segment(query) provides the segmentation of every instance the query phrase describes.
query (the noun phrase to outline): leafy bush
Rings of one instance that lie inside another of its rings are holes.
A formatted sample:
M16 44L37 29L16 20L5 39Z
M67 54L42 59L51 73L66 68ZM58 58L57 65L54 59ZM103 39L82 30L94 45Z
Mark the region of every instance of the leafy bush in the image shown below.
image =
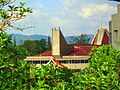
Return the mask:
M16 89L17 90L24 88L27 88L25 89L29 88L29 83L27 83L30 78L30 66L27 62L23 61L23 58L19 56L23 56L19 54L21 53L15 48L14 47L11 42L10 39L11 41L11 36L8 36L6 33L0 32L0 90L7 90L5 89L14 90Z
M97 52L91 54L91 60L88 64L88 68L86 68L83 70L81 75L80 76L78 85L80 85L80 89L84 89L87 88L91 90L120 90L120 50L116 50L112 47L108 45L106 46L102 46L98 48L93 49Z
M48 65L44 66L41 67L43 68L38 68L33 65L30 63L25 62L23 59L24 58L23 51L15 47L12 44L10 40L11 40L11 36L8 36L6 33L0 32L0 90L40 90L38 89L45 90L120 90L120 50L116 50L112 47L108 45L107 46L103 46L93 49L97 52L91 53L91 59L89 63L88 62L88 67L83 70L77 70L77 71L65 68L65 69L62 68L57 65L52 63Z

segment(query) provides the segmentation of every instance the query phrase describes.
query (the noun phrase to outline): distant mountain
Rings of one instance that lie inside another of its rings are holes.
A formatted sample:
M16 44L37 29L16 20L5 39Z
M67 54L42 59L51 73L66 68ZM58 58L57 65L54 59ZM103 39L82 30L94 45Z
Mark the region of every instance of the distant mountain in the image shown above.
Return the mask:
M42 35L28 35L16 34L12 34L12 43L14 40L14 36L16 40L16 44L18 45L25 41L26 40L35 40L46 39L47 41L48 36Z
M12 43L14 40L14 36L16 39L16 44L18 45L22 43L26 40L35 40L46 39L46 42L48 37L49 36L41 35L28 35L16 34L12 34ZM68 44L70 41L70 36L66 36L65 38ZM89 43L91 43L92 39L93 39L94 35L87 35L91 38L90 39Z

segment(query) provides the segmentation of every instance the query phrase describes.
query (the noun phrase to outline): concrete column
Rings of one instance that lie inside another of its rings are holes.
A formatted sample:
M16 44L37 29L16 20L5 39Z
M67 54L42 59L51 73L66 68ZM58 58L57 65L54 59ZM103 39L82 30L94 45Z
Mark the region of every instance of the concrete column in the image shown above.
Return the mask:
M58 29L53 29L52 32L52 54L54 57L58 57L57 58L62 56L68 53L73 49L73 45L71 45L67 44L67 43L63 35L60 30L60 28Z
M55 29L55 27L52 31L52 55L54 56L58 55L56 56L60 56L60 31Z

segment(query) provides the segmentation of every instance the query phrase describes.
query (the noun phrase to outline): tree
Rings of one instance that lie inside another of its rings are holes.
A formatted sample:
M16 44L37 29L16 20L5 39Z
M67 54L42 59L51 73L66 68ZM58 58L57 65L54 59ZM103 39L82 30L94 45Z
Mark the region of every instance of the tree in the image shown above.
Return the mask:
M17 90L24 89L29 90L30 86L30 83L28 82L31 78L30 77L30 64L24 61L23 60L24 56L23 58L23 52L20 51L22 50L19 50L15 47L14 46L10 40L11 36L9 36L5 33L4 32L0 32L0 90L9 90L7 89L13 90Z
M81 34L80 36L72 36L70 37L71 39L70 43L73 44L88 44L88 43L90 39L90 37L85 34Z
M32 9L28 7L28 8L23 7L25 6L25 1L23 4L21 1L19 6L11 5L9 5L17 0L0 0L0 31L6 31L4 30L11 28L9 27L19 30L23 30L27 28L32 28L30 27L19 27L14 25L15 22L26 17L29 13L32 13Z
M13 43L16 48L16 38L14 36L14 43Z
M47 51L47 45L46 47L47 43L45 39L40 39L42 40L25 40L23 44L19 45L21 46L25 48L26 48L26 50L31 54L29 55L34 55L42 53L46 51Z
M91 90L119 90L120 88L120 50L117 50L112 47L108 45L104 46L102 46L98 48L96 48L93 50L97 52L91 53L91 59L89 63L88 62L88 67L83 70L81 76L80 74L79 82L80 88L78 89L83 90L87 88ZM76 80L75 82L77 82Z
M41 39L40 41L40 45L39 43L41 49L40 53L44 52L48 49L47 48L46 44L47 45L46 39Z
M11 27L16 29L23 30L26 28L22 28L15 26L14 25L15 21L22 19L28 15L26 14L32 13L31 8L24 8L25 3L20 2L20 6L11 5L9 5L15 1L16 0L0 0L0 90L18 90L22 89L26 90L30 90L30 85L32 85L31 82L29 82L31 78L30 77L30 64L24 61L23 60L22 52L15 47L14 46L11 41L11 35L7 35L4 31Z
M51 49L51 45L50 36L48 36L47 47L47 51L50 51Z

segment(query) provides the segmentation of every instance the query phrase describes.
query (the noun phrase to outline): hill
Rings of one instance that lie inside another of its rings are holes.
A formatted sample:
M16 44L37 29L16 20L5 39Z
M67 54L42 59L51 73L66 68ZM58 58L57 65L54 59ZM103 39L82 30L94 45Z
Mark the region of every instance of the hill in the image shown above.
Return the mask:
M22 43L26 40L35 40L46 39L47 41L48 36L44 35L36 35L38 34L34 35L28 35L16 34L12 34L12 43L14 40L14 36L16 39L16 44L18 45ZM70 41L70 36L66 36L65 38L68 44ZM91 38L90 39L89 43L91 43L92 39L93 39L94 35L87 35Z

